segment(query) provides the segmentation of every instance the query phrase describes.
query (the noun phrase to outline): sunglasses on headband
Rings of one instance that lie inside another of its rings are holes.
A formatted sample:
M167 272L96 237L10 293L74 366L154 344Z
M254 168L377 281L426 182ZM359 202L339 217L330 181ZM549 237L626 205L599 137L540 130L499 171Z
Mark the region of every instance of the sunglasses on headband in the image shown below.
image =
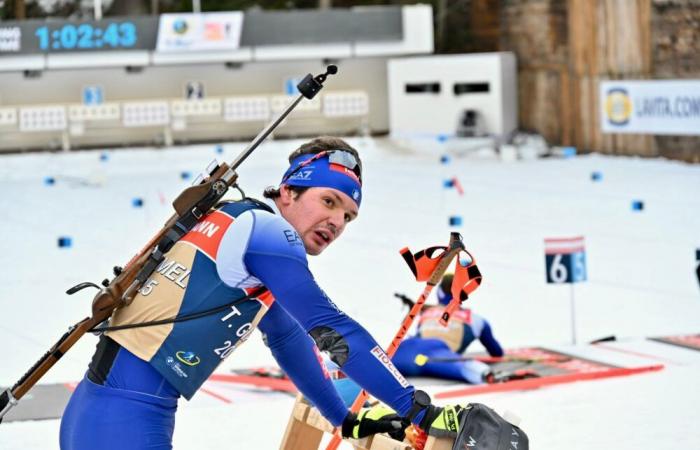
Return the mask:
M315 161L327 156L330 164L336 164L351 170L357 177L362 185L361 167L357 158L350 152L342 150L328 150L317 153L309 159L302 162L285 176L280 183L283 184L301 169Z

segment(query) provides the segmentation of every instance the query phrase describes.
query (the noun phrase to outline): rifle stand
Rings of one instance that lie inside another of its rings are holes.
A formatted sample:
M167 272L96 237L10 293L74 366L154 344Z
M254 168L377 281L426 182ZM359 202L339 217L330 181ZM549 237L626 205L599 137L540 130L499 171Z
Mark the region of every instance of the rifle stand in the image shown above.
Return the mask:
M333 433L334 428L320 413L316 408L307 403L303 396L298 395L279 450L317 450L325 433ZM346 439L356 450L414 450L410 443L397 441L384 434L377 434L360 440ZM430 435L423 450L452 450L454 442L452 439L443 438L437 439Z

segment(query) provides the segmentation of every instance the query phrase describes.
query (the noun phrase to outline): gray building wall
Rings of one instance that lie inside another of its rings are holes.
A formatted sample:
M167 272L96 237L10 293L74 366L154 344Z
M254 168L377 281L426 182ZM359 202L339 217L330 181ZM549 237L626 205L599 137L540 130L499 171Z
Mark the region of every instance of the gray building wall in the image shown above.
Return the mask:
M83 86L98 85L102 87L105 102L134 100L139 101L155 99L183 99L188 81L199 81L204 85L205 97L218 97L248 95L279 95L284 93L284 79L295 77L300 78L310 72L315 75L325 71L325 63L320 60L245 63L236 68L228 68L222 63L211 64L168 66L148 66L139 72L130 73L123 69L106 68L102 69L58 70L44 71L39 78L27 78L20 72L0 73L0 107L11 106L81 103ZM366 121L369 132L376 133L388 132L388 112L386 58L378 57L332 61L340 67L338 74L329 78L323 91L324 94L335 91L362 90L368 93L370 111ZM261 127L261 123L235 124L223 122L216 125L191 129L184 133L175 133L176 142L181 136L185 141L247 138L255 135ZM60 146L58 132L48 133L44 145L39 133L19 133L0 130L0 147L9 150ZM119 142L113 141L114 135L91 143L86 140L72 139L72 146L107 144L122 145L130 143L147 143L153 140L153 129L119 129ZM310 122L301 127L287 127L294 135L309 135L325 133L344 133L357 131L357 125L334 121L319 120ZM10 141L14 142L10 149L6 145ZM279 135L286 134L283 126Z

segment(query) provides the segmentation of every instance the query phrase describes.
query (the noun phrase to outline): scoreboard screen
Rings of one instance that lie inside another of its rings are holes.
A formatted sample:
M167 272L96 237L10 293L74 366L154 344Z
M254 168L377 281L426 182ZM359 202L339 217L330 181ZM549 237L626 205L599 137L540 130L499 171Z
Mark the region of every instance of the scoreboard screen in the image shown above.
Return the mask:
M155 48L158 29L158 17L114 17L97 21L91 20L80 21L66 20L31 20L12 22L0 22L0 55L42 53L49 54L67 52L76 52L122 50L149 50Z

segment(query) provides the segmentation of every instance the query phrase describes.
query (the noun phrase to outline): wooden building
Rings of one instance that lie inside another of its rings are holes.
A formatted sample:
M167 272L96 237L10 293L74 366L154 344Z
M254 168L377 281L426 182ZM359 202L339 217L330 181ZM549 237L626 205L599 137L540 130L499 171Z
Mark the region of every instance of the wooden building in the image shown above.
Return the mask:
M519 121L521 128L539 132L552 144L573 145L581 151L596 151L609 154L660 156L700 163L700 136L663 136L632 134L602 134L600 127L599 82L603 80L632 79L700 79L700 0L470 0L469 19L472 41L460 51L514 51L518 58Z

